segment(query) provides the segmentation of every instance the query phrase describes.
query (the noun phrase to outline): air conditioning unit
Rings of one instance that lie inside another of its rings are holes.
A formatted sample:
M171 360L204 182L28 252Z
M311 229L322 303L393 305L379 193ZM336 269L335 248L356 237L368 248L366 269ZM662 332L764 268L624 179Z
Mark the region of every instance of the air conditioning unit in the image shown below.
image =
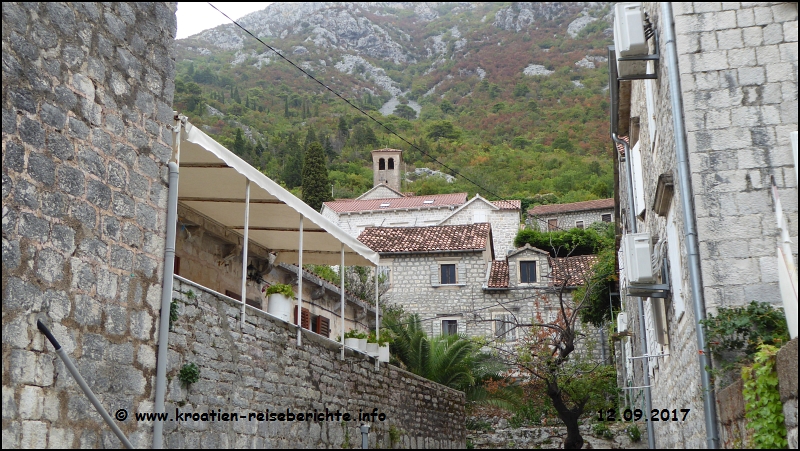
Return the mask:
M627 280L631 285L640 284L649 284L655 281L651 265L652 246L649 233L638 233L636 234L628 234L623 236L625 253L625 260L624 267L626 270Z
M643 56L647 55L649 50L645 30L645 19L641 3L616 3L615 8L614 31L614 41L617 63L617 73L620 78L646 74L647 70L646 61L619 61L620 58L626 57Z
M628 328L628 318L626 313L624 312L620 312L617 317L617 332L620 333L627 332Z

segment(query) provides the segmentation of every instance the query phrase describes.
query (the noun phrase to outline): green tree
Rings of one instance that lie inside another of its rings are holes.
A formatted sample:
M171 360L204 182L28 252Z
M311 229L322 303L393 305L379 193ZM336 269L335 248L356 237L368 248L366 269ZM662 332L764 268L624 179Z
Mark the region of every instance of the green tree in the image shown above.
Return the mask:
M528 84L522 83L521 82L516 84L514 89L513 94L516 97L523 97L527 95L530 91L530 88L526 85Z
M322 147L319 142L313 141L309 146L305 154L302 177L303 201L313 208L317 211L321 209L323 202L331 200L330 185L324 152Z
M408 105L398 104L393 113L393 114L399 117L409 120L416 119L416 111Z
M339 134L342 139L347 139L349 136L349 129L347 121L345 117L344 116L340 116L338 122L338 132Z
M443 121L437 121L431 124L428 129L427 137L437 141L441 138L450 139L458 139L460 136L460 132L456 129L450 121L441 120Z
M452 103L449 101L445 99L444 101L443 99L439 106L442 112L446 114L453 112L455 109Z
M233 149L232 149L235 154L241 157L245 156L246 150L246 146L241 129L237 127L235 138L234 137Z
M284 148L285 158L284 158L283 181L290 189L301 186L302 182L303 155L302 148L299 144L295 135L291 134Z

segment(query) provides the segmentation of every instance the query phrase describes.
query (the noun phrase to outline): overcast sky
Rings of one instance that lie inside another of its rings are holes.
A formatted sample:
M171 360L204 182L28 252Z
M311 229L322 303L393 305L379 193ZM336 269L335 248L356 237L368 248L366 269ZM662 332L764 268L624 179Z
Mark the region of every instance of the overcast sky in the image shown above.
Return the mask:
M177 12L177 34L176 39L182 39L222 24L232 23L207 3L179 2ZM237 3L211 2L220 10L235 20L236 20L252 12L265 9L271 2Z

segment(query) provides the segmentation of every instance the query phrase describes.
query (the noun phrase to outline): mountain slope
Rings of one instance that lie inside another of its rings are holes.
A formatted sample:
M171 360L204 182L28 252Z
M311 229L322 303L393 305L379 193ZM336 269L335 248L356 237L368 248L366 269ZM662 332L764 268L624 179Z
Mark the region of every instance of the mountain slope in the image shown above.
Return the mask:
M572 201L609 196L612 185L607 140L607 63L604 56L610 43L608 3L277 3L242 18L241 24L300 67L423 150L418 152L342 101L231 23L177 42L179 65L175 106L226 145L233 146L238 127L247 139L235 149L273 178L286 182L294 180L294 152L301 152L309 129L327 146L335 197L356 196L372 185L369 150L379 146L402 147L408 171L420 166L460 174L452 184L439 177L410 181L404 190L422 193L462 191L493 197Z

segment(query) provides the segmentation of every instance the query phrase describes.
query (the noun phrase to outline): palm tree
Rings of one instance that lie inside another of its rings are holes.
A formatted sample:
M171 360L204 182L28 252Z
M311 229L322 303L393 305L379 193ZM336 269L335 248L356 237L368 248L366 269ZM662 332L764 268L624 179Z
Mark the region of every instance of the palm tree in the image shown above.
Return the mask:
M491 405L503 408L512 408L518 405L520 398L520 390L515 386L508 386L491 392L486 389L486 382L504 379L501 375L507 368L497 357L485 352L481 352L479 344L460 335L442 335L429 338L422 328L421 321L417 314L405 316L402 320L397 316L384 318L384 326L393 337L391 349L393 363L404 368L408 371L449 387L465 392L468 407L478 404Z

